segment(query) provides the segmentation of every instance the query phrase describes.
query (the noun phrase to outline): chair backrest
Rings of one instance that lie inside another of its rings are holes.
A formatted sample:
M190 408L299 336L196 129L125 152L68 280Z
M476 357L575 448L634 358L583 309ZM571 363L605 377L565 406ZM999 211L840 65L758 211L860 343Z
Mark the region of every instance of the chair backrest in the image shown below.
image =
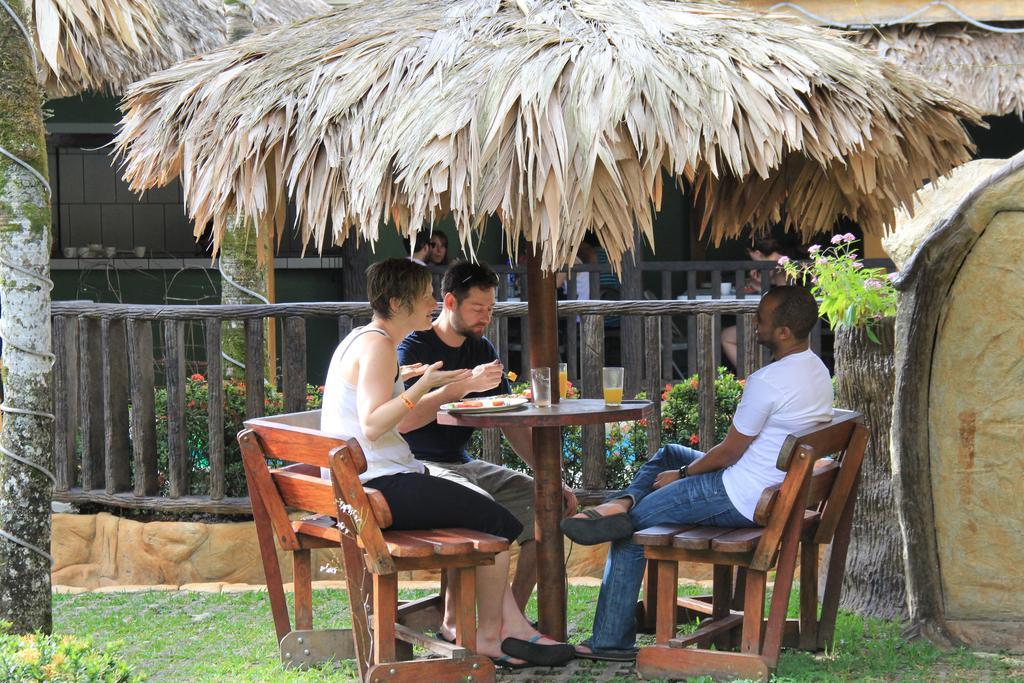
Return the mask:
M250 496L258 495L266 509L278 540L287 549L298 549L301 545L287 512L288 508L333 517L359 537L372 571L393 571L393 565L380 529L391 524L390 510L381 493L363 487L357 476L368 468L358 441L322 432L311 425L319 425L319 410L246 420L239 436ZM329 481L320 476L320 467L330 467L333 479ZM275 469L267 460L277 460L292 464Z
M769 564L777 548L786 525L796 506L800 510L811 508L818 510L819 517L815 540L819 543L830 543L854 487L861 465L867 440L867 431L860 414L854 411L836 410L830 422L788 437L780 451L776 467L788 473L781 484L765 490L755 510L755 522L766 527L755 555L756 562L761 565Z

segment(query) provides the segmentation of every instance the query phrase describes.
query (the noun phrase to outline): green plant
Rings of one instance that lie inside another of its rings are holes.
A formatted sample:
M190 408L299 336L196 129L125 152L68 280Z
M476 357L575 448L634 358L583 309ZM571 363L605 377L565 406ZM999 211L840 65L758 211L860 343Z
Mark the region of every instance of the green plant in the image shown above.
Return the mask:
M185 380L185 439L186 457L189 464L189 494L206 494L209 490L209 430L208 409L209 387L205 377L197 372ZM247 487L236 435L242 428L246 413L245 384L242 380L223 380L225 496L247 496ZM168 487L168 443L167 392L165 388L158 388L155 393L155 402L158 469L161 492L166 495ZM274 388L265 386L264 415L274 415L284 412L283 395ZM321 408L324 386L307 385L306 408L312 410Z
M0 681L58 681L69 682L86 681L98 683L118 683L141 680L128 665L120 661L107 651L94 649L89 642L70 635L57 636L38 633L23 635L10 634L10 622L0 621Z
M674 385L666 384L662 396L662 444L676 443L705 451L724 439L742 394L745 380L738 379L723 367L719 367L715 380L715 426L714 443L708 444L701 443L699 433L699 397L698 393L699 381L696 374Z
M779 260L788 277L804 285L810 285L811 293L820 300L819 311L828 321L831 329L863 327L871 341L879 342L873 328L880 319L896 315L897 292L883 268L866 268L854 249L855 237L848 233L832 237L830 246L823 250L817 244L808 249L813 260L806 262L795 262L785 257Z

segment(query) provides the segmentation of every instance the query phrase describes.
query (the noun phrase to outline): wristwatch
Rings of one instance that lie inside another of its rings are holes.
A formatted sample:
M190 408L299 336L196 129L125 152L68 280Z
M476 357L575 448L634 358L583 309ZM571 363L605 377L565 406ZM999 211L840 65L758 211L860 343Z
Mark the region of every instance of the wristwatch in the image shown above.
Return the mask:
M678 469L680 479L685 479L688 475L688 470L689 464L679 467L679 471Z

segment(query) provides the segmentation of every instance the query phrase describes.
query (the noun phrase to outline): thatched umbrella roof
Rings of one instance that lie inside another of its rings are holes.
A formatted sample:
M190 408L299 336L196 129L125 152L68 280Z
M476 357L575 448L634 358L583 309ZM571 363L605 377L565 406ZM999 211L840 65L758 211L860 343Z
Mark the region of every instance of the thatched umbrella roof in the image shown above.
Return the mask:
M958 117L974 115L967 106L948 100L939 89L823 29L719 5L638 0L411 0L401 3L370 0L244 40L182 63L132 86L126 97L118 148L125 158L125 176L135 191L163 184L180 175L197 231L212 221L218 237L230 216L239 211L262 222L282 212L284 192L294 200L303 237L321 246L329 230L337 243L355 227L372 242L382 218L392 217L403 232L415 231L450 210L464 244L491 213L501 217L510 246L522 235L541 248L546 269L569 264L586 230L595 230L614 263L631 245L637 227L652 240L652 210L661 199L663 171L674 181L695 186L707 227L716 239L780 220L806 234L829 228L838 215L847 215L872 232L892 222L895 208L908 204L919 185L967 159L969 142Z
M1000 33L958 24L940 24L929 26L905 25L865 31L855 34L855 39L885 59L909 69L958 99L970 103L984 115L1001 115L1014 114L1024 118L1024 33Z
M224 0L32 0L32 17L42 81L49 97L65 97L88 91L107 91L119 95L132 82L191 56L212 50L228 42ZM322 0L257 0L246 4L255 28L277 25L328 11L329 5Z

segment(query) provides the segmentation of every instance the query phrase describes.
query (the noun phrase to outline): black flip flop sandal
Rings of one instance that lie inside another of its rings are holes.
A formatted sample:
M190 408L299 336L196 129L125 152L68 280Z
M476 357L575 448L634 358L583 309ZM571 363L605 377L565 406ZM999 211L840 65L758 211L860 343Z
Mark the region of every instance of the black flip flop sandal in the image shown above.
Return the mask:
M630 537L635 531L627 513L620 513L604 516L594 508L581 511L585 518L569 517L562 520L560 526L563 533L573 541L582 545L595 545L606 542L619 540Z
M500 657L489 657L497 667L515 670L530 668L535 665L528 662L516 663L511 662L509 657L504 655Z
M575 648L568 644L561 643L549 645L538 643L540 636L535 636L528 641L514 637L505 638L501 643L501 651L508 655L531 663L536 666L546 666L550 667L563 666L576 657Z
M582 659L618 662L630 662L637 659L637 651L633 650L601 650L597 651L585 652L576 651L576 657Z
M603 649L595 651L591 645L589 638L580 644L592 649L588 652L576 651L576 657L582 659L619 662L628 662L636 660L638 652L637 649L620 650L616 649Z

